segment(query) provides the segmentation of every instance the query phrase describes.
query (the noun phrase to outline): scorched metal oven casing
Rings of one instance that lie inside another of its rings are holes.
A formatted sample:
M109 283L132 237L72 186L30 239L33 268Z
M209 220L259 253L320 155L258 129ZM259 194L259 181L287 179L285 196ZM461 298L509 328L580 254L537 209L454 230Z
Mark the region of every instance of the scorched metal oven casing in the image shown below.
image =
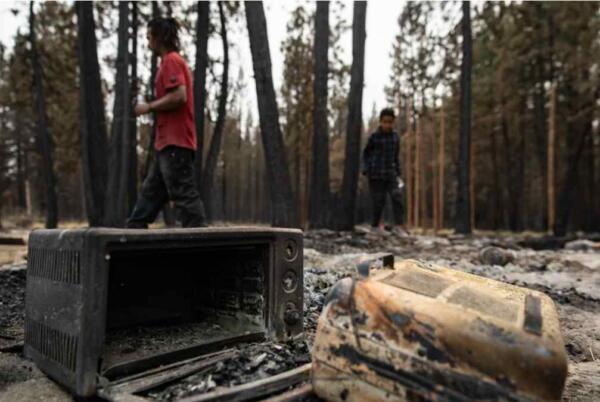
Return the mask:
M284 340L301 333L303 300L302 247L302 231L287 229L232 227L224 228L134 230L99 228L71 230L37 230L30 233L26 296L25 352L45 373L77 394L83 396L91 396L96 392L107 328L107 312L110 306L109 274L112 268L115 276L124 265L139 277L139 287L143 287L146 280L145 268L136 263L151 265L153 261L167 254L175 257L180 254L179 263L187 266L189 274L180 280L176 279L178 266L164 266L164 287L182 285L195 280L198 287L205 286L198 293L210 293L216 282L209 277L202 277L202 271L215 277L214 263L224 260L226 265L241 264L231 275L258 268L258 278L227 278L229 282L244 286L246 282L262 280L262 284L253 284L260 292L262 310L260 326L266 338ZM237 256L257 255L255 267L246 266L243 258ZM233 295L234 302L243 303L244 293L241 289L239 296ZM130 266L135 266L138 271L132 271Z

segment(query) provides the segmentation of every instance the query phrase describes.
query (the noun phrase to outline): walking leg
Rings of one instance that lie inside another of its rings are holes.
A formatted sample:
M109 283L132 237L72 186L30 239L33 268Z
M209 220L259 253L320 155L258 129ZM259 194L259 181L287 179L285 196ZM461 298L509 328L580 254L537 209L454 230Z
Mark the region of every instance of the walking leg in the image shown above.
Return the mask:
M163 177L160 170L157 156L151 166L148 174L143 184L135 205L127 222L127 228L147 228L149 223L153 222L164 204L167 200L167 191Z
M194 179L193 168L193 151L189 149L173 146L169 146L163 151L159 157L160 169L164 178L169 198L174 202L180 218L183 227L206 227L204 207Z
M371 223L373 227L379 226L385 203L385 198L386 194L385 189L385 182L381 180L369 180L369 186L372 199L372 211L373 209L372 221Z

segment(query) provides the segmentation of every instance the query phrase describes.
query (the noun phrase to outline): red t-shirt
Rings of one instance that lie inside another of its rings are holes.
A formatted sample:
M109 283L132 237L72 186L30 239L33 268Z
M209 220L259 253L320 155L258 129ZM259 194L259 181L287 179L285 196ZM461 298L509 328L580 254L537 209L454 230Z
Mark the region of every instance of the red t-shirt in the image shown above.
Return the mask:
M194 150L196 149L196 135L194 115L193 81L191 73L185 61L178 53L173 51L168 53L163 56L155 79L156 97L159 98L163 97L168 91L181 85L185 86L187 95L187 102L183 105L173 110L167 111L158 111L156 114L156 129L155 148L158 152L165 147L171 145L182 147Z

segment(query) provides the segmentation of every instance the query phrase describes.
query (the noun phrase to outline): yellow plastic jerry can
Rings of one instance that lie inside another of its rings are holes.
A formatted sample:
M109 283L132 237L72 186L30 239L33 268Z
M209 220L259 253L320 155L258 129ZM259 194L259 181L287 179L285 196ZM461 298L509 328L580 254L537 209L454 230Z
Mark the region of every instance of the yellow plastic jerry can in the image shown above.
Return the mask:
M337 283L330 293L319 321L313 349L312 383L315 391L321 398L331 401L359 402L378 401L560 401L567 373L567 357L554 304L548 296L540 292L507 284L435 265L412 260L395 263L394 269L382 269L361 280L346 278Z

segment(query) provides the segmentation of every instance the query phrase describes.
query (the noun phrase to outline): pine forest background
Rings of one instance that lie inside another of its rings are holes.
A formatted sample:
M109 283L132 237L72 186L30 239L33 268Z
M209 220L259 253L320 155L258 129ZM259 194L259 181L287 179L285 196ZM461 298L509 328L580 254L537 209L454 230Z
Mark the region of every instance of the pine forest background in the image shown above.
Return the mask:
M369 134L378 126L378 110L362 103L360 52L366 3L299 3L289 16L286 38L280 43L267 43L267 50L284 54L283 84L275 89L277 111L243 114L246 94L256 88L244 84L243 76L267 71L256 65L233 72L229 64L231 46L248 46L248 42L231 44L230 29L247 30L251 46L258 46L262 5L231 2L205 3L152 2L16 3L14 13L26 13L28 24L15 32L13 48L0 47L0 223L13 218L25 224L40 220L49 227L80 220L93 225L123 226L152 157L152 119L134 119L129 101L134 82L144 94L150 94L157 61L146 48L146 22L154 15L173 15L181 22L183 50L196 79L195 95L206 94L196 106L202 147L196 158L198 181L212 222L273 223L282 226L346 228L369 220L370 208L367 180L358 173L357 140L361 151ZM401 160L406 196L407 221L410 227L532 231L600 231L600 2L485 2L476 6L457 2L407 2L398 17L390 71L380 70L390 79L383 98L397 111L397 129L401 136ZM340 36L352 30L354 60L347 64L341 56ZM208 38L218 38L221 48L218 56L206 51ZM279 134L284 140L283 156L268 144ZM278 123L264 128L257 116L278 116ZM340 17L343 7L354 7L352 22ZM173 224L173 211L163 210L166 221ZM288 176L268 174L283 168ZM111 45L115 51L98 51ZM109 81L106 71L115 72Z

